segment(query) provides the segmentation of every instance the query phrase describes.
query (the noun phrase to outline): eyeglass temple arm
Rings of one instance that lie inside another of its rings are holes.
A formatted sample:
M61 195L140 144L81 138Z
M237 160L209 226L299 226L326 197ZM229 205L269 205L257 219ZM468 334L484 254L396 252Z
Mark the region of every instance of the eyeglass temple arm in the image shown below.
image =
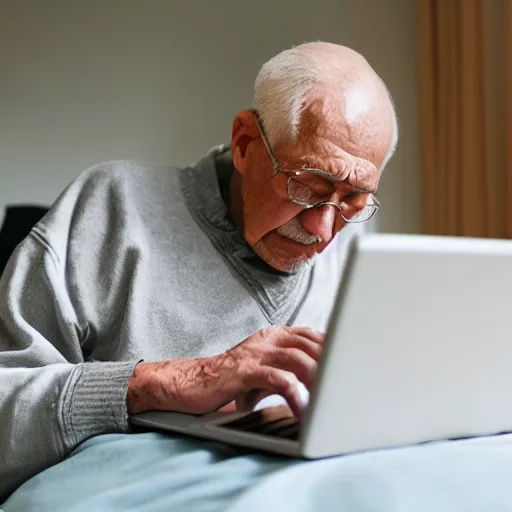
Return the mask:
M256 119L261 136L267 151L270 157L275 171L278 172L282 172L282 170L270 147L268 140L258 113L255 109L249 109L249 111L253 113Z

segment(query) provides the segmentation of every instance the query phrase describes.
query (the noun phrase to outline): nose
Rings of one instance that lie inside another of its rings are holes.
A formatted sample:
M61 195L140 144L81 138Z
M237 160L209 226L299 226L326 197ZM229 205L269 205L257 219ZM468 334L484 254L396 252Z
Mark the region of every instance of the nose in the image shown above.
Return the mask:
M328 242L333 238L334 234L335 223L337 211L335 207L331 205L323 205L318 207L309 209L304 211L300 214L300 220L304 228L313 235L321 238L323 242Z

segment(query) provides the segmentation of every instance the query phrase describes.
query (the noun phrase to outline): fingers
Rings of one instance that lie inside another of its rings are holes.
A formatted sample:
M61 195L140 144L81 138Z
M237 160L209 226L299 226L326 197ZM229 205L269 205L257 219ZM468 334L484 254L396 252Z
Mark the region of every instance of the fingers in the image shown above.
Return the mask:
M298 327L283 327L283 329L286 334L281 336L279 340L278 345L285 347L293 347L303 351L315 360L318 361L321 355L323 344L324 336L323 334L312 330L308 328Z
M265 390L270 394L277 394L282 396L287 402L291 410L296 417L300 419L302 414L302 399L299 391L298 380L296 376L292 373L284 370L271 367L263 367L261 372L253 376L252 387Z
M314 342L307 338L300 336L296 335L292 335L285 338L279 343L280 347L287 348L295 348L303 352L316 361L318 361L320 358L322 350L322 344Z
M298 327L290 326L285 328L289 334L294 335L311 340L312 341L319 344L323 344L324 338L324 334L305 327Z
M316 360L303 351L297 348L277 348L268 354L262 363L271 367L284 370L292 373L309 389L313 383L316 375L317 367Z

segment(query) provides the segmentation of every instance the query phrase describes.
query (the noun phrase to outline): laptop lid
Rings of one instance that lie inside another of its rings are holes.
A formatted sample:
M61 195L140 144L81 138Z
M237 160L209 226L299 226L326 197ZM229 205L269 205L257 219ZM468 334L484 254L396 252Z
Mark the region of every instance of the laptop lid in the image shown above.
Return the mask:
M311 398L301 438L301 453L311 458L441 439L483 435L512 430L511 392L512 388L512 241L424 236L372 234L353 239L343 278L331 318L321 363Z

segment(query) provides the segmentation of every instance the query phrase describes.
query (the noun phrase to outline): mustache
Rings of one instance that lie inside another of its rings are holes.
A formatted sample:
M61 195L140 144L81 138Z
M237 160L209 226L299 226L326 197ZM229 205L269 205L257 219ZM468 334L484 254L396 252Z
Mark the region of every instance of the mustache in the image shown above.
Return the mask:
M295 217L275 230L278 234L286 238L304 245L310 245L314 243L318 243L322 242L322 238L318 236L313 235L306 230L302 225L297 217Z

